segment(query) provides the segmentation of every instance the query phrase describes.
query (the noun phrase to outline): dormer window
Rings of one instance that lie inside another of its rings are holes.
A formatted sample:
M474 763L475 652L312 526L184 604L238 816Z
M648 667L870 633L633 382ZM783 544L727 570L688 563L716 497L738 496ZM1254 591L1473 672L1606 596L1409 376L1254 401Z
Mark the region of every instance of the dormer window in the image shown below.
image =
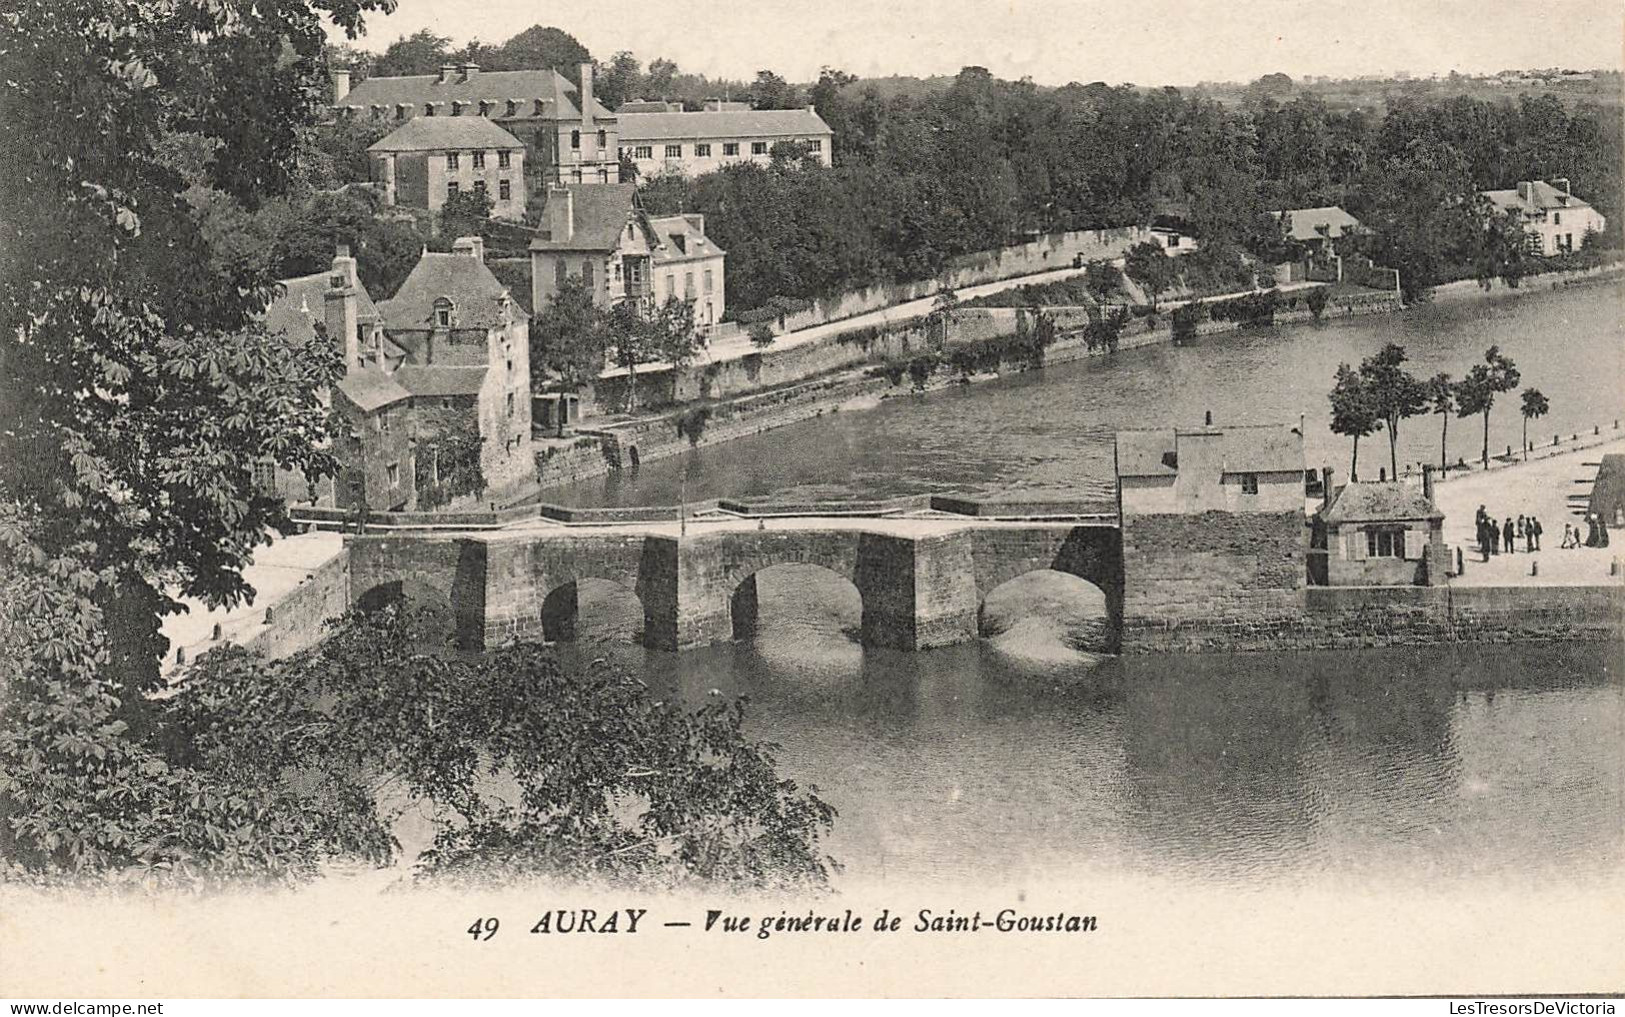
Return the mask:
M506 117L515 117L517 114L517 102L512 99L506 100Z
M452 304L449 299L443 297L436 300L434 304L434 323L437 328L447 329L451 327Z

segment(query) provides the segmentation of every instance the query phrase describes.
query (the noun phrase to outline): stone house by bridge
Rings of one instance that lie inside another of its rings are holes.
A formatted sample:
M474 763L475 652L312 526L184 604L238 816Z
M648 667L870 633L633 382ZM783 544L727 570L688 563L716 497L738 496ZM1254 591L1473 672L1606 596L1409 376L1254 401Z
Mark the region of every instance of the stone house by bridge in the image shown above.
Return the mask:
M263 486L276 489L289 503L348 509L364 505L371 511L409 510L447 503L468 482L475 457L485 484L463 496L503 499L533 484L528 323L508 292L484 264L481 239L457 239L452 253L426 252L392 299L376 305L358 277L355 259L341 246L329 272L287 280L264 314L267 327L302 337L315 335L318 321L330 341L342 344L345 373L326 396L344 422L335 439L339 476L316 484L265 466L259 476Z

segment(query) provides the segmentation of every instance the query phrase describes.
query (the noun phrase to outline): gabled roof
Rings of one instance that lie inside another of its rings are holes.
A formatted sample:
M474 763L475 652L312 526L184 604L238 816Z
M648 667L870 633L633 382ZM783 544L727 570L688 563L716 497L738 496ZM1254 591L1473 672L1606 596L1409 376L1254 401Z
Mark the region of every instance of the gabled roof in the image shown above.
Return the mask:
M1323 513L1324 522L1338 524L1346 522L1395 521L1443 518L1443 513L1426 498L1420 490L1402 482L1378 482L1348 483L1338 490L1330 506Z
M548 235L531 240L530 250L587 251L611 251L617 248L626 225L636 216L634 205L636 184L572 184L567 186L572 197L574 226L571 237ZM550 191L548 201L561 200L558 191ZM544 208L544 222L552 221Z
M351 368L336 386L340 392L360 409L368 413L393 403L410 397L410 393L389 374L380 369L366 368Z
M1488 190L1481 193L1499 208L1504 210L1516 208L1520 210L1535 212L1552 209L1591 208L1589 203L1571 194L1565 194L1544 180L1528 181L1530 194L1527 199L1522 196L1517 188Z
M1307 241L1329 237L1333 239L1358 230L1362 227L1357 219L1338 206L1321 207L1289 210L1270 213L1277 218L1285 215L1290 217L1290 235L1294 240ZM1325 227L1324 233L1320 227Z
M831 128L813 111L806 108L793 110L735 110L651 113L623 113L619 118L621 143L626 146L639 142L738 137L794 137L831 135Z
M440 84L438 74L392 77L371 77L355 85L337 104L365 107L381 105L391 108L400 103L411 104L419 113L426 102L476 102L482 99L501 104L510 99L519 100L522 114L532 115L534 99L543 99L547 105L546 116L562 120L578 119L577 90L564 76L551 69L504 71L478 71L466 80L461 72L453 74L450 81ZM615 115L594 98L594 114L597 119L614 121ZM499 106L492 112L502 113L506 106Z
M507 291L480 259L470 254L425 252L392 299L382 304L380 310L386 329L420 330L433 328L435 303L442 298L449 299L453 306L452 324L454 328L478 328L503 324L503 298L512 303Z
M521 150L525 147L517 138L490 120L477 116L425 116L412 118L368 148L368 152L406 152L454 149L496 149Z
M488 373L488 367L484 365L403 365L394 372L394 379L415 397L430 397L454 395L477 395L481 389Z
M703 219L699 216L676 215L660 217L650 217L650 225L657 238L665 247L654 250L653 257L656 262L677 261L723 255L725 251L710 241L702 230Z
M330 270L279 281L280 292L268 304L263 314L264 323L273 332L282 332L291 337L307 338L314 334L314 323L325 320L325 300ZM358 285L358 316L361 323L380 321L380 315L364 285Z

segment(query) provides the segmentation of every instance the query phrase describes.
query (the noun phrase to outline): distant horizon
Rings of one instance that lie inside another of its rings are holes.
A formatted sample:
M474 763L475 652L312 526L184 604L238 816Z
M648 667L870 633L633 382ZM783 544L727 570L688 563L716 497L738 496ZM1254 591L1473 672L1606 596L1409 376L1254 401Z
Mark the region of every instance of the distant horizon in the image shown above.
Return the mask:
M475 8L449 0L400 0L395 14L367 16L367 34L352 41L330 26L329 38L379 54L399 38L426 29L449 39L454 50L474 40L495 45L536 24L559 28L575 37L601 62L626 49L644 65L661 56L676 62L680 72L748 82L764 68L796 83L814 82L825 65L864 78L950 78L966 66L984 66L996 77L1058 87L1074 81L1145 86L1241 85L1271 73L1339 80L1487 76L1506 70L1564 69L1611 72L1625 71L1625 8L1592 0L1503 0L1488 18L1483 5L1462 0L1435 0L1425 6L1382 0L1355 11L1322 8L1291 0L1254 0L1243 17L1180 0L940 0L860 0L818 5L807 0L761 0L747 7L715 0L680 0L636 4L621 0L541 11L527 0L484 0Z

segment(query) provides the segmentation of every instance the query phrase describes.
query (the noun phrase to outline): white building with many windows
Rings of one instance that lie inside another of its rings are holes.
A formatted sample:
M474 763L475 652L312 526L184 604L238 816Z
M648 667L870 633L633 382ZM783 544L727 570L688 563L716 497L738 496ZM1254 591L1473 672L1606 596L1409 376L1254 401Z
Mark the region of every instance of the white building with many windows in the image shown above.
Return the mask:
M824 166L832 163L832 131L811 106L793 110L760 110L729 108L732 104L713 102L704 111L631 111L649 108L649 103L627 104L618 113L621 155L636 164L640 180L671 171L693 177L738 162L769 163L774 145L783 142L799 142Z
M1550 182L1544 180L1520 181L1514 189L1484 191L1484 195L1499 211L1516 213L1521 217L1530 253L1542 256L1553 256L1578 250L1583 246L1587 232L1601 233L1606 225L1606 218L1589 204L1571 193L1569 179L1557 178Z

